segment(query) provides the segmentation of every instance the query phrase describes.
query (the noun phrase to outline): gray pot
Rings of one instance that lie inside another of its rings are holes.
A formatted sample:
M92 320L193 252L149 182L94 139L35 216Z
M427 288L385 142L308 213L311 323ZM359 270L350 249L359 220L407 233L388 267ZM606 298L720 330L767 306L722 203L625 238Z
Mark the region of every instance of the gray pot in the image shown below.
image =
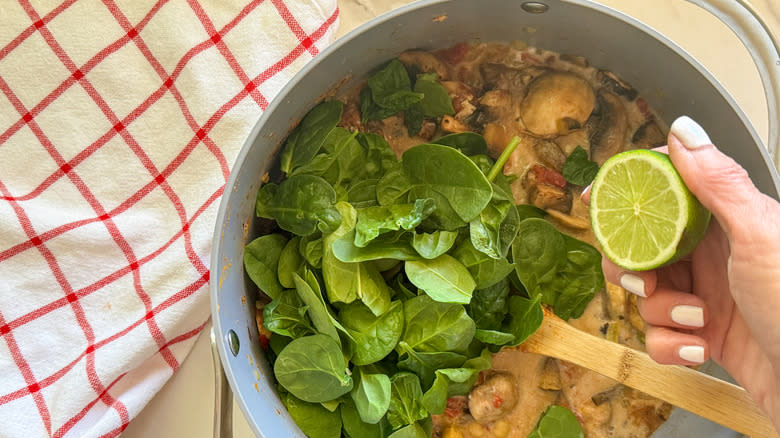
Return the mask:
M296 122L327 92L335 87L352 87L373 68L409 48L441 48L463 41L518 40L558 52L586 56L592 65L609 68L637 88L667 123L684 114L692 116L704 125L715 143L745 167L760 190L777 199L780 192L780 180L767 152L747 118L720 84L700 65L676 45L648 27L614 10L582 0L546 0L542 3L513 0L426 0L411 4L371 21L339 40L303 68L272 102L251 132L235 164L220 205L211 259L211 304L215 345L224 366L224 373L252 430L260 437L303 437L277 396L272 372L259 345L254 313L255 287L243 272L242 255L244 245L257 236L253 225L255 199L263 173L277 164L275 153ZM729 437L737 435L733 432L678 409L654 436L661 437L681 437L700 436ZM716 0L707 5L739 34L763 26L733 0ZM770 118L778 113L775 92L779 70L772 62L759 65L768 97ZM743 38L754 57L776 57L774 46L766 36L749 35ZM215 434L227 435L229 416L215 421ZM770 122L770 145L777 144L777 118ZM448 19L439 22L432 19L443 15ZM703 0L690 0L703 5Z

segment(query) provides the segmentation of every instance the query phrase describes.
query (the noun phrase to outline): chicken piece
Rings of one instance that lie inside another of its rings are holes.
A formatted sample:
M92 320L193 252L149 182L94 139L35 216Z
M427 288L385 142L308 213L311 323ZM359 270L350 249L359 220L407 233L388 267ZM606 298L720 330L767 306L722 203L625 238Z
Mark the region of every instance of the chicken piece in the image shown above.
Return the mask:
M476 94L474 90L463 82L457 81L442 81L441 84L445 89L451 98L455 113L454 117L459 120L463 121L474 113L477 107Z
M538 137L551 138L567 134L572 130L582 128L594 110L595 102L595 94L591 86L581 77L572 73L564 72L550 72L538 77L529 85L528 92L520 107L520 116L527 130Z
M444 81L450 79L450 72L448 66L431 53L422 51L407 51L399 55L398 58L405 66L416 68L419 72L426 73L436 73L438 79Z
M466 132L470 131L469 127L460 121L449 115L443 115L441 123L441 129L446 132L453 133L457 133Z
M595 404L591 397L614 387L617 382L613 380L565 361L559 361L558 365L560 373L562 393L570 409L582 424L586 437L598 437L607 436L607 430L612 411L611 403Z
M505 372L493 372L480 384L474 387L469 394L468 398L469 411L476 421L484 424L498 420L512 411L517 403L518 398L516 392L517 390L513 376Z
M622 151L625 147L628 128L628 116L624 105L621 99L613 93L601 90L598 95L598 122L596 128L591 131L590 141L591 153L591 159L601 166L610 157Z
M566 190L556 187L544 184L537 184L529 191L529 199L534 206L546 210L556 210L564 213L570 211L572 202L571 197Z

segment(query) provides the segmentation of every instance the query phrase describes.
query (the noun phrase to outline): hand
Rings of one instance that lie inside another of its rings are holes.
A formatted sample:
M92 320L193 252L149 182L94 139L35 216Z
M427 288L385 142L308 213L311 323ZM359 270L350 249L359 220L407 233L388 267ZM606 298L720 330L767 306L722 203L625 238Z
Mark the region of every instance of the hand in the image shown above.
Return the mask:
M754 398L780 429L780 203L759 192L741 166L718 150L701 127L688 117L682 117L673 123L668 140L668 152L674 165L689 188L714 216L704 239L688 258L652 271L628 273L604 258L603 267L607 279L642 297L638 302L640 314L650 325L646 334L646 344L649 355L658 362L668 364L697 365L711 357L735 378Z

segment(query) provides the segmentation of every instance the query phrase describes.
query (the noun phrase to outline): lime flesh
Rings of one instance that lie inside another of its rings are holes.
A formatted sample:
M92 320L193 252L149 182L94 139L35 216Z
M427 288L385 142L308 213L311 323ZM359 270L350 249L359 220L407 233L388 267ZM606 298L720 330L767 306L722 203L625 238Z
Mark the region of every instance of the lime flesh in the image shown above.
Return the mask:
M692 251L705 234L711 215L694 196L686 186L667 155L650 150L633 150L618 154L606 161L597 174L591 189L590 208L592 227L605 255L614 263L626 269L637 271L653 269L674 262Z

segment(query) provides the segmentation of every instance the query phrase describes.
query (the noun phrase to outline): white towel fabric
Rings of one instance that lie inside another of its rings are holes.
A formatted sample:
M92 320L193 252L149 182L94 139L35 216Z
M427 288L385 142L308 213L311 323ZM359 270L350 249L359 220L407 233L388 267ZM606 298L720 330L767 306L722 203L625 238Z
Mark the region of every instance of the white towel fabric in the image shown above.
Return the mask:
M338 23L336 0L66 0L61 2L21 0L0 6L0 436L7 438L118 436L181 364L208 318L209 254L217 207L233 161L253 124L287 80L331 41Z

